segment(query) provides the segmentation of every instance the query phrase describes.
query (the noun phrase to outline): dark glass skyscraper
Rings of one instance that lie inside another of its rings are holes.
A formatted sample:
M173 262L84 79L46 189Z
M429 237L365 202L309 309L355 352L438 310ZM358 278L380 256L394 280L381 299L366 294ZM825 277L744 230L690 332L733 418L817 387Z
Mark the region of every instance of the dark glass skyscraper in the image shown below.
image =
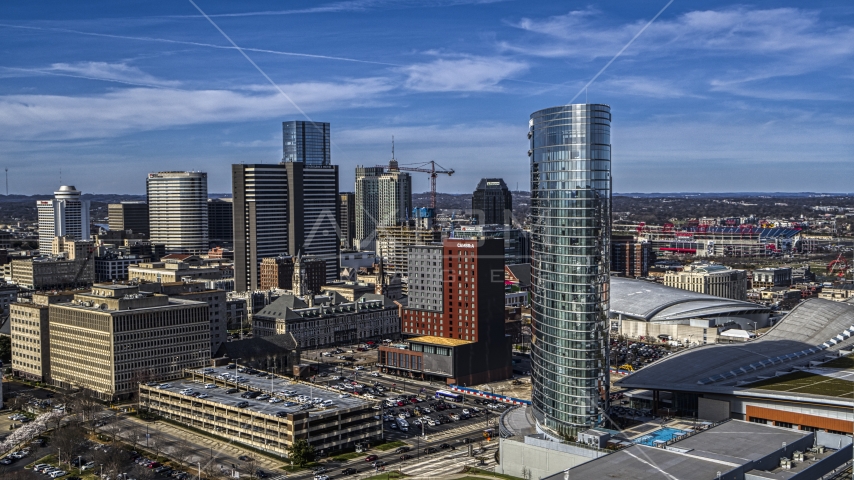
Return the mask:
M598 104L579 104L544 109L531 114L529 127L531 167L532 301L533 331L532 356L533 412L539 428L553 437L568 437L581 430L601 424L609 393L608 335L610 238L611 222L611 185L610 106Z
M512 221L512 197L510 192L503 179L497 178L483 178L479 183L476 189L473 193L472 204L472 214L477 220L477 225L484 225L499 224L510 225Z
M297 162L309 165L331 165L330 142L330 123L302 121L283 122L283 157L282 162Z

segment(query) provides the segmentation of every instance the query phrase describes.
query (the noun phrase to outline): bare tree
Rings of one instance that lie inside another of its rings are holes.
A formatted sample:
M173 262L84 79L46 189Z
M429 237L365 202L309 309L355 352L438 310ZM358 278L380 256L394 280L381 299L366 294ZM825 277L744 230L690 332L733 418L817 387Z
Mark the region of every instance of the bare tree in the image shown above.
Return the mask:
M184 464L191 464L193 460L197 455L195 449L191 447L190 443L184 442L178 442L171 448L171 454L175 459Z
M128 459L126 452L117 446L113 446L111 447L105 447L96 451L95 462L103 466L103 471L110 477L116 477L121 471L126 464Z
M85 389L75 393L73 403L75 408L82 416L82 424L88 424L90 429L94 432L95 418L95 413L101 410L101 405L99 401L90 390Z
M77 453L85 439L85 431L79 426L71 424L54 431L51 438L51 442L61 456L58 459L59 463L70 460Z

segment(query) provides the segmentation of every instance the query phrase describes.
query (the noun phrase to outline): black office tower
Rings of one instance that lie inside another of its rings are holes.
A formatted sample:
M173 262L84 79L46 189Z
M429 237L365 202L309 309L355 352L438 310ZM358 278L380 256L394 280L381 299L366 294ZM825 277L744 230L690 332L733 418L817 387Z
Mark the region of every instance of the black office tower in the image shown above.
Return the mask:
M485 225L498 224L511 225L512 221L512 198L511 193L503 180L499 178L486 178L481 180L473 194L472 203L472 214L478 225Z
M233 206L232 199L228 198L219 198L217 199L208 199L208 239L211 247L233 248Z

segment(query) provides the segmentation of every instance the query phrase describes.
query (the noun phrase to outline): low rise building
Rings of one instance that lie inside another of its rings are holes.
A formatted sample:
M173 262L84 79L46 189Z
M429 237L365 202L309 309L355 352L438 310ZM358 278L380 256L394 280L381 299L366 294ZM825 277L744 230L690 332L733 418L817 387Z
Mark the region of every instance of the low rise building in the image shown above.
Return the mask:
M780 267L778 268L767 268L755 269L752 273L752 288L790 287L792 284L792 268L788 267Z
M293 280L294 263L292 256L278 256L280 257L262 258L260 266L260 290L281 289L292 290ZM324 267L324 281L325 279L325 265Z
M253 335L260 337L289 333L293 335L301 348L310 348L336 344L353 343L373 339L379 339L398 335L400 331L400 319L398 305L386 297L375 294L363 294L355 301L349 301L334 292L323 295L306 297L308 302L294 295L284 294L252 317Z
M382 435L382 420L375 418L376 413L371 403L356 397L340 398L338 393L318 386L278 379L274 380L249 378L246 383L238 384L216 377L229 370L219 368L209 375L190 373L182 381L173 382L168 389L140 384L139 389L140 407L175 422L212 434L228 438L235 442L278 456L288 457L288 448L298 440L306 440L316 451L333 452L354 447L358 442L379 440ZM285 398L294 402L291 406L235 397L224 393L227 388L254 391ZM199 389L200 382L214 384L220 388L205 389L206 398L199 398L179 393L183 389ZM299 396L310 397L312 401L301 401ZM285 395L282 390L287 390L290 395Z
M51 304L49 312L50 382L62 388L79 388L89 390L102 400L113 400L127 398L136 393L140 382L181 377L183 369L200 367L210 362L210 345L209 308L206 303L141 292L137 286L116 284L112 285L96 285L89 293L76 293L70 302Z
M835 301L842 302L846 301L851 298L854 298L854 284L850 283L846 284L830 286L824 286L818 296L818 298Z
M685 267L681 272L667 272L664 276L664 285L685 290L737 300L747 300L747 276L745 271L730 268L722 265L709 263L695 263Z
M131 254L125 255L121 253L113 252L105 252L103 255L94 257L94 264L96 279L99 283L115 281L124 281L128 280L128 268L132 265L136 265L150 258L139 255Z
M178 282L184 279L199 280L215 280L224 278L223 272L217 267L209 267L192 265L188 262L169 259L164 258L160 259L167 261L141 263L134 265L128 267L128 275L129 279L147 282Z
M73 287L91 285L95 278L94 263L88 259L67 259L59 257L36 257L23 259L13 259L9 264L11 282L19 286L33 290L40 290L61 289Z

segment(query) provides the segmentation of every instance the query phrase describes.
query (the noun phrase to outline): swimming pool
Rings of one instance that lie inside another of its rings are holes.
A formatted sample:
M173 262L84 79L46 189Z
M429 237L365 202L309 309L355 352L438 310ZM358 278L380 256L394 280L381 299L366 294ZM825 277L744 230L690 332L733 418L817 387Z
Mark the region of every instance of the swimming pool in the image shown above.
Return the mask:
M637 438L633 440L633 443L646 445L649 446L655 446L655 441L661 441L666 442L689 432L681 430L667 427L665 427Z

